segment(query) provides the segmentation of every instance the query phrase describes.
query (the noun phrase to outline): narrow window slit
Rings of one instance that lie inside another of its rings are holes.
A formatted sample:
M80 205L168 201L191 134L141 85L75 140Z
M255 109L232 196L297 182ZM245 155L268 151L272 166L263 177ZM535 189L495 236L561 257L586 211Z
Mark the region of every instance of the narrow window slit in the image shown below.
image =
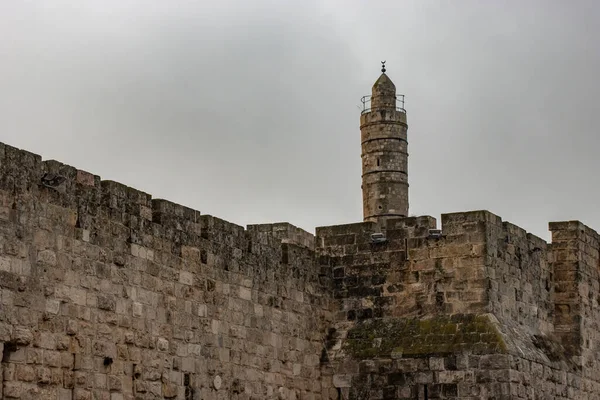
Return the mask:
M190 375L191 374L188 373L184 374L185 399L186 400L193 400L194 398L194 390L190 385Z

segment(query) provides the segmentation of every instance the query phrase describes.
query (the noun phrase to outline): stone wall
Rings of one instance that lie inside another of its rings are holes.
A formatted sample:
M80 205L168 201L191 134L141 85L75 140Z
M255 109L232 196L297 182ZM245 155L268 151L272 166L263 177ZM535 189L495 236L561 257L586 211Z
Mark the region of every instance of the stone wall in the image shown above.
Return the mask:
M317 244L331 266L334 286L335 323L327 343L333 383L339 389L341 399L393 399L452 398L477 399L490 393L510 392L502 387L483 388L477 382L486 366L508 364L507 355L494 353L505 350L505 345L494 318L488 314L489 296L485 274L486 238L486 225L480 221L481 213L463 213L442 216L444 229L442 234L435 230L437 221L430 217L414 217L387 221L384 243L370 237L379 230L375 223L317 228Z
M328 292L324 288L327 283L316 268L309 234L287 224L244 228L164 200L156 199L145 193L53 161L42 161L41 157L0 144L0 346L3 352L1 398L78 400L87 399L319 399L328 398L327 380L321 379L319 363L330 317Z
M550 229L552 233L551 257L555 281L554 324L556 334L574 363L582 370L584 376L595 380L599 380L597 372L600 368L600 328L599 324L600 316L600 259L599 255L600 243L600 236L593 230L577 221L550 223Z
M357 320L373 317L424 317L445 314L486 312L488 303L487 281L485 275L485 224L475 224L463 230L457 229L457 219L465 214L450 214L442 216L447 222L448 228L441 236L429 232L437 227L433 217L414 217L388 221L386 232L386 242L378 243L372 240L371 234L378 231L375 223L368 223L317 228L317 243L321 246L320 251L330 257L337 309L337 320Z
M549 334L553 331L552 320L552 305L553 282L551 270L548 261L548 247L545 241L508 222L504 222L498 217L492 214L488 214L487 229L487 247L486 274L490 287L490 311L503 323L515 323L534 332Z
M296 399L301 400L398 399L600 399L600 304L600 235L577 221L550 223L551 245L486 211L443 214L439 231L435 219L427 216L317 228L317 237L285 222L242 227L79 170L0 143L0 398L70 400L182 399Z
M334 383L343 399L516 399L583 399L600 398L596 362L600 359L597 351L598 291L596 287L598 268L597 236L588 228L580 228L579 242L573 241L575 233L558 235L559 243L552 251L544 241L486 211L442 215L442 228L439 232L432 217L407 218L387 221L386 240L382 242L371 237L379 228L373 223L317 228L317 250L328 257L321 259L331 267L334 286L335 321L328 338L328 359ZM562 308L560 297L565 287L571 290L566 296L581 311L580 315L569 315L568 323L575 326L570 332L578 340L568 339L582 354L582 358L572 357L554 333L554 301L558 310ZM587 271L584 279L557 273L562 267L554 259L564 260L570 257L579 260L578 269ZM574 282L566 286L560 281L571 278ZM584 371L576 364L585 359ZM569 255L556 255L559 248ZM568 238L568 244L561 242L560 238ZM586 339L589 347L580 346ZM555 230L563 223L551 225Z

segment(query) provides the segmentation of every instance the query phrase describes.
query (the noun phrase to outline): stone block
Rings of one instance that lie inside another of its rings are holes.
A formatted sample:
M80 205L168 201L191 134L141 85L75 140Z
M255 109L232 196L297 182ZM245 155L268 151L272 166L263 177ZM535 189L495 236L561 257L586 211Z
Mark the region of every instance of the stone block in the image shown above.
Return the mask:
M0 257L0 271L11 272L11 259L8 257Z
M158 338L157 341L157 349L160 351L168 351L169 347L169 341L163 338Z
M76 182L81 184L85 186L96 186L96 177L92 174L88 172L81 170L77 170L76 178ZM99 176L98 179L99 181Z
M111 391L119 391L123 390L123 382L121 378L121 377L113 375L108 375L108 389Z
M344 375L337 374L333 375L333 386L337 388L347 388L351 387L352 380L352 376L350 375Z
M35 367L37 379L38 384L48 384L51 382L52 374L51 369L46 367L40 366Z
M4 384L3 393L2 393L4 398L9 398L7 399L16 398L21 398L22 390L22 384L19 382L5 382Z
M63 368L73 368L74 364L74 355L70 353L65 352L61 352L63 353L60 353L60 366Z
M66 389L60 388L58 394L58 400L73 400L73 391L70 389Z
M167 381L162 383L162 396L166 399L172 399L177 397L178 393L178 387L174 384L170 382Z
M91 391L84 389L79 388L75 388L73 391L73 400L92 400L92 395Z
M16 344L16 345L25 346L29 345L33 340L33 335L30 329L25 328L21 327L15 327L12 332L12 342Z
M97 307L102 310L111 311L115 311L116 309L116 301L113 296L109 295L98 295L97 298Z
M36 374L33 367L29 365L18 364L16 367L15 372L15 379L20 381L29 382L33 382L36 378Z
M37 257L37 263L43 266L45 265L48 266L56 266L57 262L57 257L55 252L51 250L43 250L38 252Z
M12 332L13 328L11 325L4 323L0 322L0 342L10 342L10 341L12 337Z
M244 287L240 286L239 289L239 296L241 299L248 300L252 300L252 290L249 288Z
M179 276L179 282L185 285L193 285L194 281L194 277L192 273L185 271L180 271Z
M445 362L444 358L436 357L431 357L429 360L429 368L433 371L443 371L445 368Z
M142 317L143 315L143 305L140 303L134 302L132 312L133 310L133 316L136 317Z
M61 367L61 353L57 351L46 350L45 352L44 350L44 364L51 367Z
M60 304L61 304L60 300L54 299L46 299L45 310L47 312L51 314L58 314L60 311Z
M15 347L11 346L9 349L5 343L4 349L4 353L3 362L7 361L11 363L25 363L27 358L26 359L27 353L27 347Z

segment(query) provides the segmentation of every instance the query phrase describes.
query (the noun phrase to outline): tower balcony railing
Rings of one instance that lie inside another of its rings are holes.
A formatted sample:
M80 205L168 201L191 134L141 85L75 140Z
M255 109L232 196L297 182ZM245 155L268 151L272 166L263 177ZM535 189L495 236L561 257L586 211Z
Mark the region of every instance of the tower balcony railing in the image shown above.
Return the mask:
M372 96L370 95L366 95L361 98L362 108L361 114L363 114L367 113L371 111L371 104ZM404 95L397 95L395 96L396 102L396 110L403 113L406 113L405 106Z

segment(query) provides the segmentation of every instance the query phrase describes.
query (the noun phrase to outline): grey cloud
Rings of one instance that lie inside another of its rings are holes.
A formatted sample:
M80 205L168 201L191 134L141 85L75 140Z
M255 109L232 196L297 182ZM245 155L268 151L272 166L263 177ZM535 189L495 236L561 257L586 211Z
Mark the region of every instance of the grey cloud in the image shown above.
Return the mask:
M0 35L11 39L0 42L0 121L1 141L59 160L162 197L241 224L287 220L312 232L314 226L361 221L359 101L378 76L379 60L388 60L388 71L398 90L408 96L410 212L420 215L485 208L547 239L547 221L576 218L600 230L600 214L592 199L600 193L594 182L600 162L594 153L600 142L593 119L600 112L600 85L596 76L600 61L596 43L599 6L592 2L459 2L326 1L322 2L228 1L209 7L203 2L125 1L59 2L48 3L5 2L0 8Z

